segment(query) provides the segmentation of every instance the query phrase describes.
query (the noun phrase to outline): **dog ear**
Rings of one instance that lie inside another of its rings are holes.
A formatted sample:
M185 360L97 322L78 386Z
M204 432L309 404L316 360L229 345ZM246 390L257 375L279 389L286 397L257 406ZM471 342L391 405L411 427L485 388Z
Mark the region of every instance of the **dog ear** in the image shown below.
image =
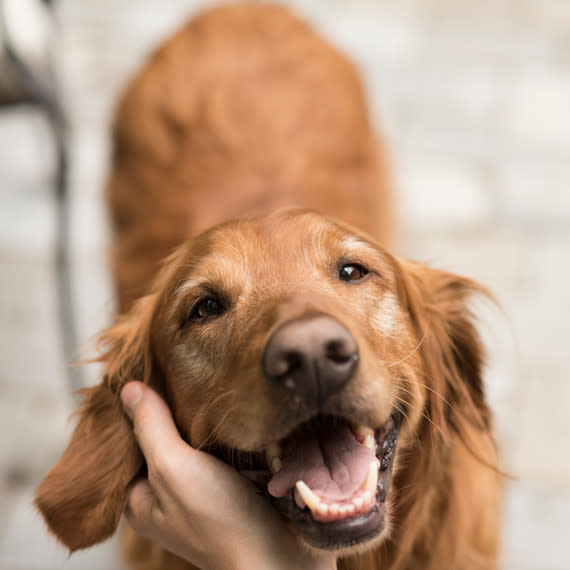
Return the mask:
M483 372L485 357L485 351L476 326L476 320L468 304L470 297L480 295L493 299L492 294L483 286L471 279L411 262L401 262L403 281L404 297L415 328L426 376L426 383L434 388L428 395L431 420L445 433L450 428L463 438L465 421L477 429L488 430L491 416L484 394Z
M118 397L106 385L84 390L85 400L79 412L80 418L71 441L61 458L44 479L37 491L35 503L42 514L50 530L71 552L91 546L108 538L115 532L123 510L129 485L143 464L142 456L136 444L129 420L125 417Z
M37 491L35 503L51 531L71 552L91 546L108 538L115 532L125 505L129 485L142 468L144 461L133 434L132 425L124 414L119 395L121 389L130 379L153 383L154 373L149 338L150 323L154 304L153 295L141 299L127 315L102 334L101 341L106 349L100 358L105 368L104 380L100 386L83 390L84 402L78 413L79 421L70 443L58 462L47 475Z

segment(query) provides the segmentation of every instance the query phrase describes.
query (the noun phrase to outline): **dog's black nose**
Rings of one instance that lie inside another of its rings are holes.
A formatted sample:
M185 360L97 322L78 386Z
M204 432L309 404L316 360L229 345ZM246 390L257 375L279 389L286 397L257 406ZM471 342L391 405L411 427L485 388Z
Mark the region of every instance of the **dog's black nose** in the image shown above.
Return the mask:
M314 314L286 322L272 334L265 348L262 364L265 375L270 382L281 387L292 400L299 404L304 404L310 407L321 407L329 396L343 387L352 377L358 365L358 346L350 332L341 324L331 317L321 314Z

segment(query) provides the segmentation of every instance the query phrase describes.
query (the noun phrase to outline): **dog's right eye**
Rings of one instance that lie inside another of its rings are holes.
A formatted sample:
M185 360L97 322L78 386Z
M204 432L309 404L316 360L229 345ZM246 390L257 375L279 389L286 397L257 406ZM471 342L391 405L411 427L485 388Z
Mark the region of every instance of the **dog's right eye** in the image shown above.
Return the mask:
M346 282L359 281L363 279L369 272L365 267L357 263L348 263L341 266L339 270L339 279Z
M208 319L219 316L225 312L225 306L217 299L212 297L208 297L197 302L193 308L189 316L188 321L195 320L201 320Z

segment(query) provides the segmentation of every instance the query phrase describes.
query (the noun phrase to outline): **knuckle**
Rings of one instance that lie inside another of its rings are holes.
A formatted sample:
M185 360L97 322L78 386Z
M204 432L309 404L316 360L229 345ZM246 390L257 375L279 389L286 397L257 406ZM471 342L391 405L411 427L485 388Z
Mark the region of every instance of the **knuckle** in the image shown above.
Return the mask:
M129 499L125 508L124 514L127 520L136 532L140 534L144 534L146 527L146 518L143 510L140 501L133 500Z
M150 519L153 526L159 528L163 527L166 520L166 516L159 502L155 502L152 506L150 513Z

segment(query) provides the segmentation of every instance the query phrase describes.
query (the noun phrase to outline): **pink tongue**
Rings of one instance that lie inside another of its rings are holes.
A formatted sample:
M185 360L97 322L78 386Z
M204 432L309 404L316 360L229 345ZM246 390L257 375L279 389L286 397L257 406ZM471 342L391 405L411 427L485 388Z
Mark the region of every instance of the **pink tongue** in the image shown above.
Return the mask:
M337 501L348 499L358 490L365 478L370 464L374 459L374 452L357 442L352 432L348 426L331 422L313 425L309 424L285 441L283 452L283 468L274 475L268 485L269 494L276 497L283 497L300 480L304 481L310 488L324 497Z

